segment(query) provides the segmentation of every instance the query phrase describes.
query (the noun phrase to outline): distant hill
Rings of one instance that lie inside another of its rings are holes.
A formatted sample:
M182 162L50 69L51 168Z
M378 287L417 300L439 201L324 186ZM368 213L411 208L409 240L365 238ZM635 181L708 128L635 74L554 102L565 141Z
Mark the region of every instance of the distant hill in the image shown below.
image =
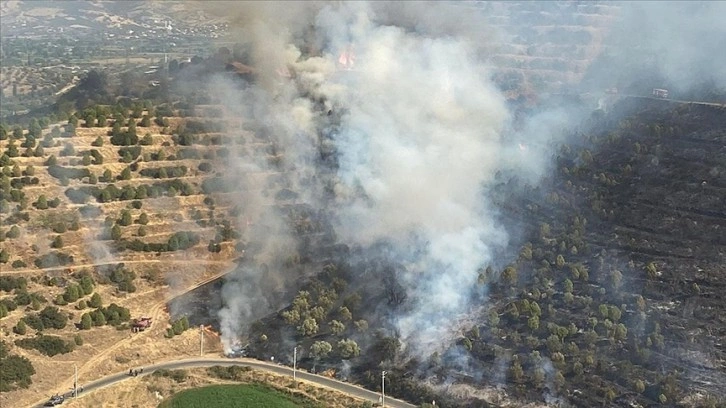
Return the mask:
M196 7L192 4L176 1L75 1L41 0L35 1L11 0L0 2L0 17L3 21L0 30L3 36L38 36L44 33L60 32L86 33L90 34L101 30L118 29L125 31L157 27L165 28L166 22L174 29L181 29L198 25L215 23L215 19L202 11L200 7Z

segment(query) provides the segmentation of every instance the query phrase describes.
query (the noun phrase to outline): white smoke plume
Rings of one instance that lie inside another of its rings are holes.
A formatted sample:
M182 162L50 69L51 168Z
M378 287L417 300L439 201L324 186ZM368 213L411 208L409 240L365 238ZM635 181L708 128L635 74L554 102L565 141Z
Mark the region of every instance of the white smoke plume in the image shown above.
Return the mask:
M253 60L260 72L259 84L228 98L228 107L238 107L243 115L271 126L284 153L286 168L298 175L289 179L308 202L317 203L319 190L315 185L299 183L307 177L326 109L344 109L340 125L332 138L337 157L335 220L336 235L342 243L364 247L383 241L391 243L403 259L410 260L397 278L406 289L409 302L393 321L409 351L425 357L443 345L452 329L453 318L469 310L471 299L468 293L478 277L478 269L491 262L494 250L506 245L509 237L486 198L485 188L499 169L526 169L527 175L542 173L540 164L516 162L537 150L525 154L504 136L511 119L504 98L491 81L489 68L476 56L486 39L450 22L471 22L468 10L435 3L370 4L362 2L286 4L234 3L236 10L224 9L227 14L239 15L240 36L252 44ZM223 337L228 343L252 320L273 307L263 301L258 271L242 268L223 292L226 306L220 313ZM307 58L299 47L311 40L322 54ZM355 52L353 63L336 72L342 52ZM285 64L295 73L293 81L275 74ZM326 108L321 111L310 99L325 100ZM437 24L432 15L438 15L445 24ZM283 236L283 227L274 230ZM293 10L299 17L290 19ZM255 234L250 240L263 239Z
M476 281L478 267L490 261L491 244L506 242L506 233L489 217L481 188L496 172L501 145L501 134L508 116L503 97L487 79L485 68L470 58L471 50L467 42L451 38L428 38L411 35L398 27L377 27L366 21L360 31L352 33L352 40L359 52L357 70L349 81L347 92L335 101L347 107L349 112L336 142L340 153L340 177L343 185L361 188L367 197L343 202L341 206L339 235L346 241L366 245L381 240L393 241L401 249L410 247L411 234L422 236L427 244L425 254L400 277L414 304L412 310L400 317L397 324L403 338L415 347L442 340L442 333L453 316L465 310L469 301L466 290Z
M256 87L240 89L223 78L215 77L209 84L211 92L228 109L228 115L241 117L245 120L258 121L269 127L276 137L271 140L259 139L254 135L240 129L231 129L237 136L237 144L243 149L252 149L239 155L232 155L227 164L228 171L235 176L233 185L240 198L235 204L242 210L238 227L244 234L243 239L256 249L249 252L254 258L226 275L221 295L225 305L219 312L223 346L228 352L235 342L243 336L251 323L280 307L272 293L281 292L284 287L283 277L278 271L284 260L296 251L296 244L290 232L290 228L274 206L275 187L291 187L286 179L275 183L271 179L284 176L299 163L301 168L296 174L300 177L307 173L304 164L308 162L312 147L310 142L294 142L296 137L308 135L312 132L309 115L312 109L304 107L305 101L290 92L290 84L273 89L274 94ZM259 147L263 153L271 144L284 150L285 160L289 163L287 168L279 169L268 162L269 156L265 154L253 154Z

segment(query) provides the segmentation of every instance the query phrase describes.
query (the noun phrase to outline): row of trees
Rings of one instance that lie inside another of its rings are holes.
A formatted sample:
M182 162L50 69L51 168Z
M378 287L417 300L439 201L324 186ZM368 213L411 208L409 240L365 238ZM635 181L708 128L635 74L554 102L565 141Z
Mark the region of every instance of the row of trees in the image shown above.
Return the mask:
M196 191L192 185L181 180L174 179L149 184L143 184L134 186L130 185L126 185L120 189L113 184L109 184L102 188L94 186L84 186L66 189L65 194L73 203L80 204L84 204L91 198L102 203L115 201L142 200L148 198L155 198L164 195L172 197L178 195L187 196L196 194ZM119 177L123 180L130 178L130 172L127 167L121 173ZM102 176L105 182L106 177L112 177L111 171L107 169ZM95 176L91 174L89 179Z
M48 302L41 292L28 293L26 289L16 289L14 298L4 298L0 300L0 318L7 316L11 312L15 310L20 306L29 306L33 310L40 310L43 304Z
M128 309L113 303L106 307L98 307L94 310L83 314L79 323L79 328L83 330L90 330L91 328L105 325L118 326L129 321L131 317Z
M42 331L46 329L61 329L65 328L68 321L68 316L56 307L48 306L38 313L30 313L25 315L19 322L13 330L18 334L25 335L25 325L29 326L37 331Z
M79 117L93 126L99 123L106 125L106 121L101 119L113 120L116 123L131 123L136 121L128 119L142 119L146 116L153 117L157 115L169 116L173 116L173 110L167 105L155 107L153 102L149 100L140 101L136 101L126 98L121 98L118 102L112 105L97 104L89 106L69 116L68 123L78 126Z
M139 171L139 174L145 177L158 178L173 178L184 177L187 173L187 167L183 165L179 166L170 166L154 168L146 168Z
M20 347L28 349L34 349L47 356L52 357L56 355L70 353L75 349L75 343L67 341L60 337L56 336L39 334L36 337L19 339L15 341L15 344Z
M197 245L200 240L199 236L195 232L187 231L179 231L170 236L165 243L149 243L136 239L129 241L120 241L119 244L120 249L126 249L143 252L170 252L187 249Z
M80 283L69 283L63 294L58 295L55 301L56 304L60 305L64 305L75 302L80 299L92 294L94 290L94 283L92 277L88 274L84 274L80 279Z
M36 138L40 138L42 134L42 129L47 129L52 121L47 117L43 117L39 118L32 118L27 127L27 134L20 125L16 125L11 127L4 123L0 123L0 140L7 140L8 138L16 140L22 139L26 135L30 135Z
M335 344L335 353L337 357L345 360L357 357L361 354L361 349L355 341L350 339L340 339ZM324 359L330 356L333 351L333 347L328 341L316 341L309 347L310 356L317 361L317 360Z

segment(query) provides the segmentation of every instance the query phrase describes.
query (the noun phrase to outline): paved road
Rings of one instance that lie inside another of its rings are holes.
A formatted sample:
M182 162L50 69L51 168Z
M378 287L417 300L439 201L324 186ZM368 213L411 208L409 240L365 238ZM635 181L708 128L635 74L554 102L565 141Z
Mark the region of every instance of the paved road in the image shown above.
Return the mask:
M674 103L699 105L721 107L726 107L726 104L713 102L695 101L684 100L680 100L665 98L660 98L652 96L622 94L621 97L628 97L645 99L665 101Z
M699 105L719 107L726 107L725 103L712 102L674 99L666 98L660 98L649 95L624 94L620 93L618 94L609 94L610 97L623 98L636 98L670 102L674 103ZM606 95L602 93L554 93L550 95L567 96L579 96L591 98L595 97L599 98Z
M267 363L256 360L243 358L236 359L222 358L201 358L197 359L176 360L145 367L142 375L147 375L159 369L175 369L218 366L245 366L278 374L292 376L292 368L286 366ZM375 402L379 402L380 393L367 390L361 387L326 377L305 372L298 371L297 378L353 396ZM79 393L80 396L131 378L126 371L97 380L87 384L83 384L83 392ZM402 401L387 397L385 402L387 407L398 408L413 408L417 406ZM43 407L44 402L33 404L31 407ZM63 395L70 399L71 391Z

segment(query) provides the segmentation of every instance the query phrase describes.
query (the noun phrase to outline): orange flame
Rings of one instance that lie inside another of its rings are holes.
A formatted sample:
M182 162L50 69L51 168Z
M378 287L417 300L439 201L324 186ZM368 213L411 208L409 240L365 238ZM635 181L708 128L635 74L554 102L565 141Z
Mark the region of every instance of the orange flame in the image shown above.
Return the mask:
M338 63L343 69L350 70L354 68L356 57L354 53L353 54L352 46L348 46L341 54L338 59Z
M203 326L203 328L202 330L209 334L214 336L216 337L220 337L220 334L213 330L212 326L210 325L208 326Z

